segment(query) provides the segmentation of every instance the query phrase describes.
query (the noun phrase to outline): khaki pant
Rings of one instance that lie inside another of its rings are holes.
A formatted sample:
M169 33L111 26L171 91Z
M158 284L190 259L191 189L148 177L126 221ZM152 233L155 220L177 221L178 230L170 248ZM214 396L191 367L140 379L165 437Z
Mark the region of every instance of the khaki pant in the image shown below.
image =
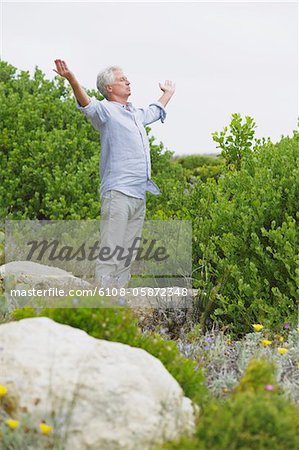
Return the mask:
M101 208L100 243L100 248L108 247L111 255L116 248L123 249L123 255L127 255L129 249L135 241L140 243L140 240L136 239L141 237L143 223L145 215L146 205L145 200L128 196L116 190L111 190L103 194ZM96 262L95 277L95 283L103 288L112 287L118 287L116 288L126 287L131 277L130 268L136 256L137 251L134 251L130 260L130 265L126 267L126 260L119 260L119 251L117 251L114 256L109 256L105 257L106 261L101 260ZM134 248L138 246L135 244Z

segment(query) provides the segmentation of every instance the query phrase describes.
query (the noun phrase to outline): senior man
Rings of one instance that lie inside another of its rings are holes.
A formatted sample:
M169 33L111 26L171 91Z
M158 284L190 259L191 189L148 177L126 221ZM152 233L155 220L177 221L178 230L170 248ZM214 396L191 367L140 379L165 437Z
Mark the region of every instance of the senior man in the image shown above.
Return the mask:
M90 98L69 69L65 61L58 59L55 62L56 68L55 72L67 79L73 90L77 102L77 106L91 122L94 128L100 133L101 149L100 167L101 229L101 248L105 247L111 249L111 255L117 246L128 250L141 234L146 208L146 190L155 195L160 195L159 189L151 179L151 166L149 144L145 126L159 120L163 123L166 116L165 108L175 91L175 84L167 79L164 84L158 83L163 93L158 100L143 108L136 108L127 100L131 94L130 82L119 66L110 66L99 73L97 77L97 88L104 98L101 102L94 97ZM136 255L136 250L131 259L129 266L116 255L112 256L104 261L96 261L95 283L101 287L127 287L130 277L130 267Z

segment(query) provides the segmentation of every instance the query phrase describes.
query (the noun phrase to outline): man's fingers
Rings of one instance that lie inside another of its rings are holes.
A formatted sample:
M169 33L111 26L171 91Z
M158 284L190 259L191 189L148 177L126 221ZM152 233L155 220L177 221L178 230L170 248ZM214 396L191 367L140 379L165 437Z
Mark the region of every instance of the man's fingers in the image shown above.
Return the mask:
M63 59L62 62L62 66L64 70L68 70L68 68L66 63Z
M60 59L55 59L57 60L54 60L56 67L56 71L54 68L53 70L61 76L64 77L69 73L69 70L65 61Z
M62 70L61 69L61 61L59 60L55 60L55 64L58 71Z
M58 69L63 70L67 70L67 66L65 62L65 61L58 59L54 61L57 68Z
M173 91L174 93L175 87L175 83L170 80L165 80L165 83L163 84L159 82L159 86L162 91Z

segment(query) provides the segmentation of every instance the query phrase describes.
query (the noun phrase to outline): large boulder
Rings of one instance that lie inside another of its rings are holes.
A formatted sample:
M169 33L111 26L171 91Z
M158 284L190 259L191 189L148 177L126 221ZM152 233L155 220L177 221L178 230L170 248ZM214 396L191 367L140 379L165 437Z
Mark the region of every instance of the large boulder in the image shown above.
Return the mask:
M65 433L64 450L111 450L130 449L143 450L152 449L162 442L193 432L195 424L194 408L190 400L184 396L182 389L164 367L160 361L143 350L122 344L96 339L79 329L57 323L43 316L0 325L0 383L8 387L9 391L15 394L17 401L17 412L27 410L34 420L51 422L50 416L54 415L54 427L59 425L61 434Z
M46 306L48 305L53 307L57 305L57 298L50 289L60 290L67 296L71 289L76 290L89 289L93 286L88 282L75 276L71 273L59 268L33 262L29 261L14 261L0 266L0 283L3 278L6 297L8 302L8 308L13 309L17 307L21 307L29 304L33 306L37 306L41 305ZM42 297L33 297L25 294L33 288L37 290L41 290L46 294ZM15 294L15 290L20 292L19 296ZM61 295L58 300L63 300Z
M35 287L36 289L53 287L62 288L81 288L90 287L90 283L75 276L71 273L57 267L50 266L29 261L13 261L1 266L0 267L0 274L4 277L13 277L17 283L23 283L31 288Z

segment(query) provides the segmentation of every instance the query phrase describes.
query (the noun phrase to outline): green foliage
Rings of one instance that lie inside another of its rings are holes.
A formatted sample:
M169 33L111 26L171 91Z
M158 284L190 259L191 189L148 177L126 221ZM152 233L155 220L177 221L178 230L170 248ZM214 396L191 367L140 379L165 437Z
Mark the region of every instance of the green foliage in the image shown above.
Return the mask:
M223 159L217 155L216 157L207 155L188 155L175 158L174 161L182 166L185 170L185 175L189 182L193 184L194 177L198 177L205 182L209 178L218 179L223 171Z
M236 396L232 397L223 405L218 405L210 410L202 420L197 433L198 440L205 442L205 449L213 449L226 450L227 448L239 450L240 449L248 450L253 448L275 450L295 450L299 446L298 423L298 409L294 405L290 405L288 401L271 392L259 392L257 395L250 392L245 392Z
M46 80L41 70L36 67L33 79L25 70L17 74L17 69L5 62L0 61L0 100L2 105L0 119L0 152L1 156L0 177L0 218L25 219L92 219L99 218L100 207L99 192L99 163L100 151L99 136L92 126L76 108L74 99L70 88L62 78L57 76L53 81ZM178 193L184 191L184 177L182 167L172 161L172 152L165 151L162 144L156 145L152 136L150 142L152 158L152 177L157 180L163 195L163 205L161 209L160 197L149 196L149 207L154 217L161 218L161 212L171 214L172 210L179 210ZM101 99L100 95L93 90L88 93ZM147 128L148 135L151 128Z
M25 318L39 316L46 316L58 322L82 329L95 338L118 342L141 348L147 351L151 354L159 359L182 387L187 396L201 404L207 401L208 396L206 387L204 385L204 377L202 371L196 368L196 363L181 356L174 342L163 340L159 335L142 335L138 327L136 319L131 309L125 308L109 308L89 309L85 308L45 309L39 313L30 308L15 310L13 317L16 321Z
M298 405L292 405L274 389L273 391L267 391L263 385L273 378L273 369L265 362L255 361L248 368L248 373L245 373L241 386L231 397L224 401L213 401L205 407L201 414L195 436L190 439L185 438L179 442L166 444L160 449L187 450L195 449L202 450L249 450L253 449L266 450L296 450L299 445L299 436Z
M152 177L157 183L161 191L161 195L157 196L149 195L147 198L147 214L146 218L150 220L168 220L174 217L178 218L183 217L187 210L184 209L184 203L186 195L190 186L186 178L186 173L183 167L174 160L173 159L173 152L164 149L163 143L157 144L156 145L154 137L149 137L150 143L152 167ZM147 128L147 132L150 133L150 128Z
M191 176L198 177L204 182L206 182L209 178L213 178L217 180L221 175L223 172L223 165L224 164L220 163L216 165L209 165L209 164L198 167L194 170Z
M260 360L252 359L249 363L246 369L245 373L241 379L239 384L235 390L235 393L244 392L252 392L256 393L265 390L265 385L270 385L277 390L275 379L275 367L274 363L266 360Z
M220 164L218 156L217 154L217 157L206 155L200 155L197 154L193 155L186 155L175 158L175 161L180 164L183 168L193 170L203 166L216 166Z
M294 131L293 138L286 137L276 144L268 143L258 147L242 161L240 171L227 171L217 182L208 179L207 183L196 183L189 201L189 210L193 225L194 247L194 263L197 267L194 275L195 281L202 290L199 305L203 314L202 319L206 326L211 318L224 326L230 325L232 332L243 334L249 331L252 323L261 322L270 328L280 328L283 322L296 323L296 300L299 294L298 287L298 250L299 246L298 209L299 188L298 149L298 132Z
M0 147L1 158L0 175L0 218L74 219L96 217L99 210L97 195L99 180L98 166L99 156L99 146L97 134L76 108L69 89L60 77L56 77L54 81L47 81L42 73L37 67L32 80L28 72L22 71L16 75L16 69L2 61L0 65L0 99L2 106L1 110Z
M241 160L251 154L252 150L255 124L254 120L250 116L245 116L245 123L242 125L242 119L240 114L234 113L236 114L232 114L232 119L230 125L230 134L227 136L228 127L226 127L220 133L216 132L212 133L213 140L219 143L219 146L222 150L221 154L225 160L227 165L231 169L239 170L241 166Z

